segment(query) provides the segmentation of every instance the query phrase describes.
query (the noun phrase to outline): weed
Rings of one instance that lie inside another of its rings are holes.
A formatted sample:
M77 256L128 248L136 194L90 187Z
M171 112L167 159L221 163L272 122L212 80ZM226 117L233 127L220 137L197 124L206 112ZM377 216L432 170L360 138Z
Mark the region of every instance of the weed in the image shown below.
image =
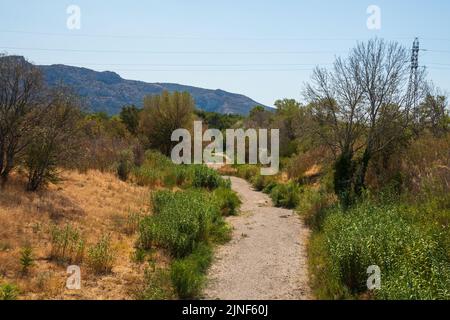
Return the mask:
M97 274L103 274L110 273L113 267L114 260L115 258L113 249L112 249L109 236L104 235L97 244L89 248L88 253L88 266Z

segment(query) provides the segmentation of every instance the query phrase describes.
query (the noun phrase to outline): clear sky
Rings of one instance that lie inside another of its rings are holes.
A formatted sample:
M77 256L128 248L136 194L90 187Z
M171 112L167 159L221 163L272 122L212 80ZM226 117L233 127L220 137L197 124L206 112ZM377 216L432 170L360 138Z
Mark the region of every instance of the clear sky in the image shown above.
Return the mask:
M38 64L67 64L87 67L98 71L107 70L115 71L125 78L153 82L173 82L245 94L263 104L272 105L276 99L285 98L301 99L301 89L310 76L313 66L319 64L326 66L333 62L335 55L345 55L356 42L376 36L400 42L409 48L415 36L420 36L422 51L420 55L420 64L427 67L431 79L444 90L450 91L450 1L446 0L307 0L140 0L89 0L0 0L0 51L24 56ZM66 12L68 5L78 5L81 10L81 30L68 30L66 23L69 16ZM381 30L367 29L367 7L376 4L381 10Z

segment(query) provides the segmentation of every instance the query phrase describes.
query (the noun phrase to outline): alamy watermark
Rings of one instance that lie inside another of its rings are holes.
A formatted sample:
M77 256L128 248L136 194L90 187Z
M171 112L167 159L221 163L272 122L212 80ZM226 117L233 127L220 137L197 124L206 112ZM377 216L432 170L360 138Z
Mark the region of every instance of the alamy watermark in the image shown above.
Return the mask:
M67 273L69 276L66 281L66 288L70 290L80 290L81 288L81 270L79 266L76 265L72 265L67 268Z
M77 5L71 5L67 7L66 12L69 16L66 21L66 25L69 30L80 30L81 28L81 8Z
M380 30L381 28L381 9L379 6L375 5L370 5L367 9L367 14L371 15L368 17L366 25L369 30Z
M373 290L377 289L377 290L381 289L381 270L379 266L375 265L368 266L367 273L369 276L367 280L367 286L368 290Z
M179 142L173 149L171 155L172 161L176 164L216 164L220 165L225 164L261 164L261 175L274 175L278 173L279 169L279 129L228 129L225 131L226 145L224 145L224 137L221 131L217 129L208 129L203 132L202 121L195 121L193 130L194 138L192 139L190 130L184 129L178 129L173 132L171 138L172 142ZM203 149L203 142L210 143ZM270 137L270 146L267 144ZM224 154L224 146L226 150Z

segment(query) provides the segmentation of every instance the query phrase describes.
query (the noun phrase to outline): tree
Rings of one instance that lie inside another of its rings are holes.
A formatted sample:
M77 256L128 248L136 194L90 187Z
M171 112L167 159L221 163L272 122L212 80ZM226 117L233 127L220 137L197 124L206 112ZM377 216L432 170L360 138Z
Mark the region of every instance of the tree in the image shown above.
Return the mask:
M272 128L280 129L280 153L282 157L288 157L295 153L297 148L297 143L296 139L297 135L296 127L303 125L298 121L304 120L303 115L304 111L300 103L293 99L284 99L275 101L276 111L273 117Z
M420 129L427 129L431 131L435 136L439 136L449 131L450 127L448 106L447 97L438 90L435 92L428 92L423 102L419 106L419 115Z
M170 93L165 91L160 95L155 95L144 97L144 107L140 115L139 132L144 136L144 145L150 148L154 148L159 150L164 154L170 156L171 150L175 144L171 141L171 136L174 130L182 128L189 129L192 125L194 113L194 100L188 92L178 92Z
M245 125L248 128L269 128L270 123L271 121L272 113L261 106L255 106L250 112Z
M124 106L121 111L120 114L120 118L127 128L129 132L133 134L134 135L136 135L138 130L139 124L139 115L140 111L136 106L132 105L130 106Z
M378 39L374 39L364 43L359 43L351 52L347 59L338 58L335 62L332 71L316 68L312 77L313 83L307 86L305 92L306 97L311 101L312 111L318 124L317 133L336 155L335 174L335 190L344 203L348 202L351 194L359 196L365 186L365 177L369 163L373 156L389 147L405 134L405 130L411 121L413 103L408 85L409 73L408 52L396 42L388 42ZM419 74L418 88L423 88L423 74ZM422 91L418 90L418 99Z
M42 79L40 71L24 59L12 56L0 56L0 169L1 185L5 184L9 175L17 163L17 158L21 156L31 141L31 133L39 122L41 118L46 112L48 105L43 93Z
M32 130L32 138L26 149L23 164L26 170L28 179L27 188L28 191L35 191L41 186L49 182L58 182L58 167L69 163L75 159L79 151L78 144L79 140L77 135L79 131L79 124L81 119L79 106L77 102L77 98L67 90L57 89L52 92L52 101L46 113L41 120L41 124Z

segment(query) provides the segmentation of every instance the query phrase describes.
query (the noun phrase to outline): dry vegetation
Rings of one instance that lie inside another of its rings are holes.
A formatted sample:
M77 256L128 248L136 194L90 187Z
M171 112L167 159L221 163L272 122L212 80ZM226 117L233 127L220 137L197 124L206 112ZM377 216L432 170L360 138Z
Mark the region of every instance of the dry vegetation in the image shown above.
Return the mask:
M85 175L73 171L62 174L63 181L57 185L51 185L45 190L35 193L25 193L23 186L24 182L16 175L12 176L11 181L0 194L0 247L0 283L12 283L19 288L19 299L126 299L134 297L134 293L142 284L144 271L142 265L133 263L132 255L134 251L135 238L134 229L130 216L147 213L149 209L149 192L147 188L131 185L121 181L114 175L97 171L88 171ZM109 235L115 258L111 273L97 276L86 261L81 264L82 290L69 290L65 288L67 277L66 272L67 264L60 264L51 257L51 230L55 225L62 228L68 225L79 230L86 240L86 247L94 245L105 235ZM31 247L33 262L26 275L22 273L21 253L25 247ZM158 264L164 264L165 258L161 256L154 256Z

